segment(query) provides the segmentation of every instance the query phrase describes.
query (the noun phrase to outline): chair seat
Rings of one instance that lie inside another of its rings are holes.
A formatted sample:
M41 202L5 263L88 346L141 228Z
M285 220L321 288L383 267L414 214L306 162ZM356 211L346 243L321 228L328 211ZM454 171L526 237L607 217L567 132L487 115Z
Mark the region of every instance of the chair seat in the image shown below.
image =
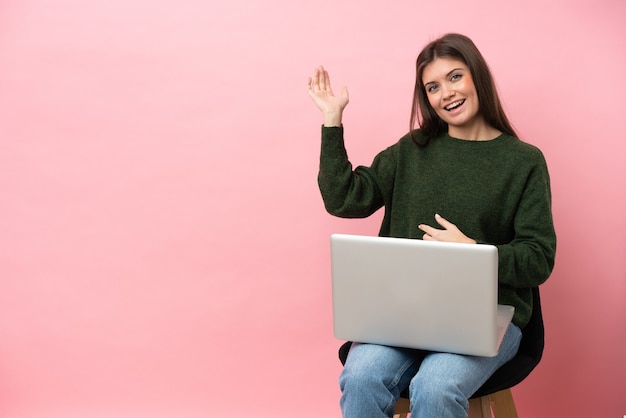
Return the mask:
M537 364L536 359L527 354L518 354L515 358L501 366L472 397L472 398L485 396L495 392L510 388L520 383L527 377Z

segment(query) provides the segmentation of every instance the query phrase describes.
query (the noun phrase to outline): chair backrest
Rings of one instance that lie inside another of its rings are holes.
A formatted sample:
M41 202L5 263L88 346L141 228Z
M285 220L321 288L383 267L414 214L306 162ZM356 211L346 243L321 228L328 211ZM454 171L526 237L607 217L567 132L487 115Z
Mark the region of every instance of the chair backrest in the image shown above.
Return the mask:
M533 309L529 322L522 332L522 340L517 355L498 369L472 397L480 397L506 389L510 388L518 384L528 376L541 360L543 352L545 340L543 319L540 300L539 287L532 288L533 302ZM339 359L344 365L352 342L346 342L339 349ZM402 396L407 396L403 392Z

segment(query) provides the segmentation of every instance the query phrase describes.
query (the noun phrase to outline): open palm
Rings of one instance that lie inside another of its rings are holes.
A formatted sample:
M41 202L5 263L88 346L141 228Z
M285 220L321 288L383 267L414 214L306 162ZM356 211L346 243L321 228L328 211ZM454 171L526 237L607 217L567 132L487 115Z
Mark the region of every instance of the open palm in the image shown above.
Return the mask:
M328 73L323 67L320 67L315 70L313 77L309 78L308 89L309 94L323 114L341 114L349 101L348 90L344 86L339 96L335 96L332 90Z

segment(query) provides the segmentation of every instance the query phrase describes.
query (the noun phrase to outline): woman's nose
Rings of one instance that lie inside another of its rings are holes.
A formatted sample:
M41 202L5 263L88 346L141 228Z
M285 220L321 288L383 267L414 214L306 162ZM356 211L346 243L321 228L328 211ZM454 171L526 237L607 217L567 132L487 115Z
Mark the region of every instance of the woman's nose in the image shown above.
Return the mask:
M442 88L443 98L446 99L453 97L456 93L454 89L449 86L444 85Z

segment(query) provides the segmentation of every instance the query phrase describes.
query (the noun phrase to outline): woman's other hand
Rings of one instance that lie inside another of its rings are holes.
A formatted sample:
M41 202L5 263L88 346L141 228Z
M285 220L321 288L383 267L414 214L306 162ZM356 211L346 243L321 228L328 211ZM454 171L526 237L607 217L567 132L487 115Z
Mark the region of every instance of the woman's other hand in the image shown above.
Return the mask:
M476 241L468 237L460 231L456 225L446 220L438 214L435 214L435 219L437 222L443 229L439 229L423 224L418 226L419 229L424 232L423 240L434 241L464 243L476 244Z

